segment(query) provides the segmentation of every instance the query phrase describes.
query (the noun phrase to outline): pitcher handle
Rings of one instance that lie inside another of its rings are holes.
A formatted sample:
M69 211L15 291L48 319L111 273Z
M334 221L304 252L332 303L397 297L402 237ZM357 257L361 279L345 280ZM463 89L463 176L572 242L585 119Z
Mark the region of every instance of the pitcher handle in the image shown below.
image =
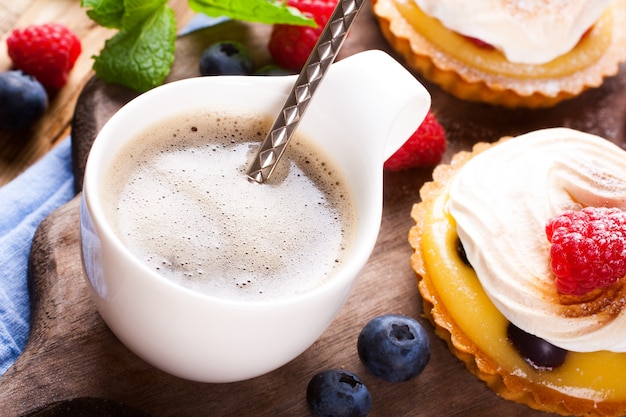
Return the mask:
M360 127L362 134L359 140L369 140L369 145L384 158L381 163L397 151L419 126L426 116L431 104L430 94L418 80L397 61L385 52L378 50L370 50L352 55L333 64L333 69L326 74L326 79L319 89L318 94L313 100L312 105L322 105L326 107L334 107L334 113L346 119L345 123Z

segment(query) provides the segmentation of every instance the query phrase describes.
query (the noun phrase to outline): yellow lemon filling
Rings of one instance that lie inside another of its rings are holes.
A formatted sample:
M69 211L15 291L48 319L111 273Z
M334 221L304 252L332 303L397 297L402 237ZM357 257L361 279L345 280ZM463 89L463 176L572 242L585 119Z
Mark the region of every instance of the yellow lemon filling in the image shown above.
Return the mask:
M419 33L438 49L444 53L472 67L488 73L516 78L532 79L553 78L570 75L591 66L598 61L610 46L613 26L611 11L613 6L609 6L599 20L570 52L555 59L548 63L540 65L513 63L507 60L501 52L495 49L481 48L460 34L449 30L436 19L424 14L412 0L393 0L402 17Z
M421 247L424 266L440 301L444 306L451 318L474 344L501 367L497 372L520 376L532 383L544 386L570 396L600 402L617 402L626 401L626 386L623 382L626 371L626 353L616 353L605 351L587 353L569 352L564 364L552 370L538 371L523 360L506 337L508 321L491 302L482 288L474 270L460 259L457 248L457 237L455 221L445 207L449 192L445 191L426 207L422 224Z

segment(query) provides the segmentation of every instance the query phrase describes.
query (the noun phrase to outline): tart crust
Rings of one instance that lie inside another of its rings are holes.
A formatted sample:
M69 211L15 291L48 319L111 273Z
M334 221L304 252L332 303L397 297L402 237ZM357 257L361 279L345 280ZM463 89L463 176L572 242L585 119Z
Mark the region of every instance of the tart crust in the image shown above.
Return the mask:
M462 151L456 154L448 165L440 165L433 171L433 181L425 183L420 192L421 202L414 204L411 214L415 224L409 231L408 240L414 251L411 257L411 265L417 275L418 287L423 300L424 314L434 326L436 334L446 342L451 352L464 363L467 369L481 380L498 395L504 399L527 405L532 408L564 415L573 415L603 417L616 417L626 414L626 400L615 400L608 398L600 398L602 393L595 399L572 396L544 384L532 380L532 369L521 367L514 372L494 359L470 338L446 307L443 296L439 293L433 280L433 270L429 270L426 260L431 249L424 241L424 231L429 228L430 214L440 209L442 196L447 195L449 184L460 168L474 156L507 139L503 138L493 144L485 143L477 143L471 152ZM504 328L500 330L502 340L506 340L506 332ZM472 288L460 288L461 292L471 292ZM481 298L477 297L473 300L481 303ZM489 301L488 309L495 308ZM449 270L443 273L454 273ZM518 356L516 360L523 362ZM587 394L593 390L589 388Z
M617 74L620 63L626 60L626 0L614 0L602 19L607 36L597 36L600 42L603 38L606 44L598 45L599 50L592 51L599 56L588 65L576 71L555 76L536 76L544 70L538 65L535 72L532 65L520 65L528 75L519 77L508 74L494 72L473 66L454 56L428 40L428 36L417 31L406 16L412 16L411 8L421 13L411 0L372 0L374 14L378 21L382 33L392 48L405 59L408 65L423 75L426 79L439 85L442 89L463 100L483 102L508 107L527 107L531 108L550 107L566 99L577 96L588 89L600 86L605 78ZM459 40L463 43L463 48L452 48L456 50L471 51L467 54L485 54L484 50L467 40ZM433 18L430 26L439 25L437 29L440 33L448 32L452 36L461 37L447 30ZM563 67L575 67L579 61L573 58L570 66L566 63ZM507 66L514 68L516 64L508 63Z

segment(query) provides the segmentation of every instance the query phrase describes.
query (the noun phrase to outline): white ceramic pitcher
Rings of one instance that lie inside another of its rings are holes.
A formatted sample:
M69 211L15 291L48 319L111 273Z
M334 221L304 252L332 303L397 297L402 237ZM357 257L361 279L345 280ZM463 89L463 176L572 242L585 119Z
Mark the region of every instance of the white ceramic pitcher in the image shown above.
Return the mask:
M99 188L108 166L125 142L159 120L179 112L188 113L207 107L242 108L276 116L295 81L295 76L280 77L228 76L194 78L170 83L147 92L127 104L108 121L95 140L87 162L81 206L81 229L83 264L96 306L108 326L124 344L144 360L169 373L186 379L208 382L230 382L254 377L271 371L289 362L309 347L327 328L342 306L357 276L368 260L377 239L382 213L382 169L384 161L397 150L422 122L430 106L430 96L421 84L397 62L382 51L366 51L333 64L311 102L298 130L319 145L341 168L355 198L358 220L356 244L342 269L324 284L303 294L275 301L242 302L225 300L195 292L172 282L147 267L130 253L113 231L103 212Z

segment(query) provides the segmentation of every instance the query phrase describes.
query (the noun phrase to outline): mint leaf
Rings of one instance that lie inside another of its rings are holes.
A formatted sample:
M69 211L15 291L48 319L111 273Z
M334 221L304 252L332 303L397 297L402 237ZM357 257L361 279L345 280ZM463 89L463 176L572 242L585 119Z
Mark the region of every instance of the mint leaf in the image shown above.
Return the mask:
M116 0L81 0L81 7L85 7L91 9L87 11L87 16L101 26L109 28L116 28L118 29L122 27L122 20L124 13L124 5L122 1Z
M140 92L146 91L161 84L170 71L174 59L176 24L174 13L165 0L81 0L81 6L89 9L86 14L98 24L104 27L119 29L118 33L106 42L99 55L94 57L93 68L97 76L107 82L119 84ZM316 26L315 20L305 16L295 8L288 7L285 0L188 0L189 6L194 11L215 17L228 17L232 19L269 24L286 24Z
M270 24L286 24L316 26L314 20L305 16L295 8L286 6L285 2L277 0L189 0L189 5L192 10L214 17L226 16L233 19Z
M140 92L146 91L161 84L170 71L173 63L176 31L176 25L173 10L167 6L162 6L149 14L144 10L133 9L133 13L125 13L124 22L130 26L120 30L115 36L107 41L99 56L95 56L94 69L97 76L107 82L120 84Z
M162 9L166 6L167 0L123 0L125 10L122 23L122 28L128 28L133 27L138 24L142 24L142 22L151 17L154 13L160 13Z

